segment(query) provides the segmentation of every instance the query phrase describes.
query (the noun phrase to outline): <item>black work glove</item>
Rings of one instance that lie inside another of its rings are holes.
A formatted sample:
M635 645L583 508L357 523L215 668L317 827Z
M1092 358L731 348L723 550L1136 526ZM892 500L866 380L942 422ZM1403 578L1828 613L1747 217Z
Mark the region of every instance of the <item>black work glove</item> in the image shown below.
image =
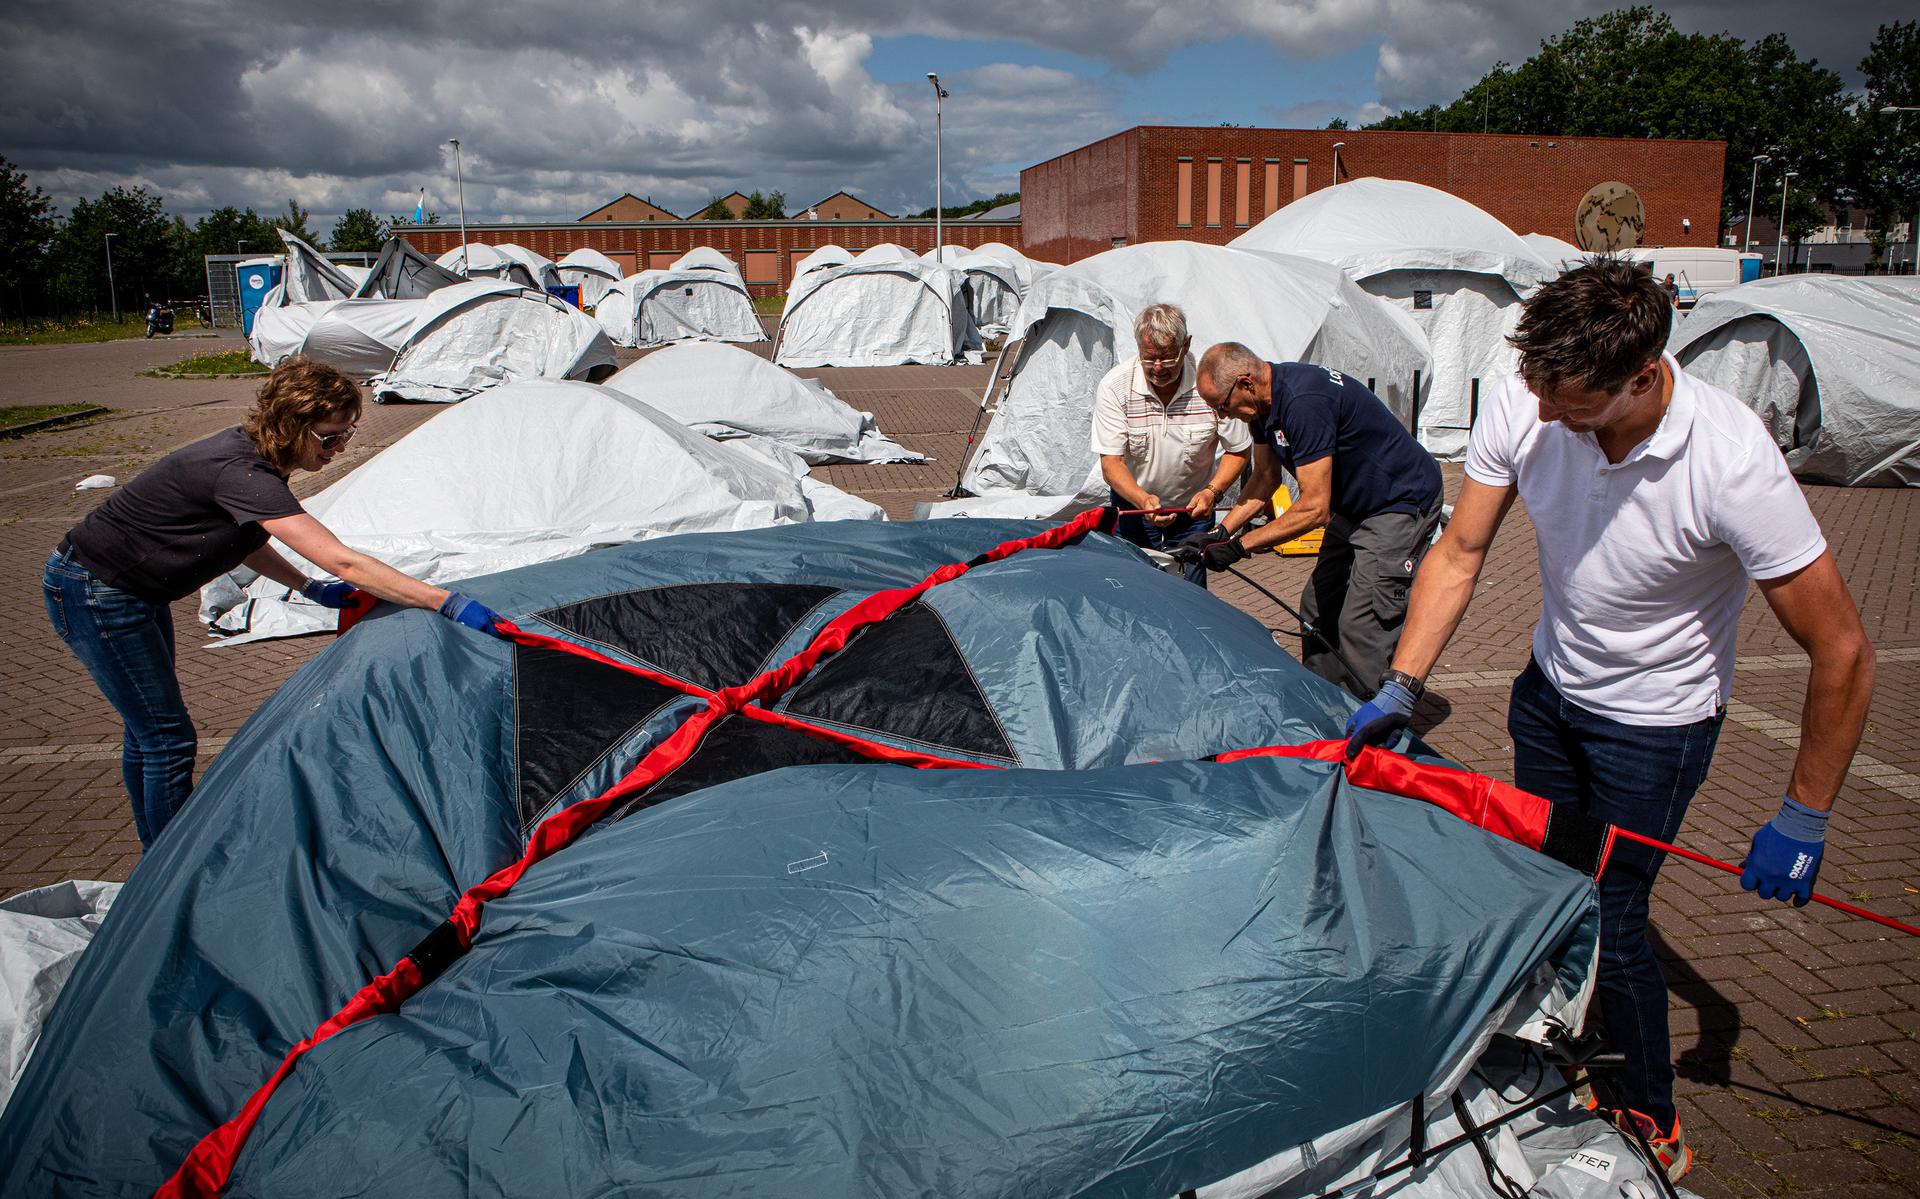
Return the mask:
M1228 536L1217 540L1209 541L1200 546L1200 558L1206 569L1212 572L1224 571L1234 564L1250 557L1250 553L1237 536Z

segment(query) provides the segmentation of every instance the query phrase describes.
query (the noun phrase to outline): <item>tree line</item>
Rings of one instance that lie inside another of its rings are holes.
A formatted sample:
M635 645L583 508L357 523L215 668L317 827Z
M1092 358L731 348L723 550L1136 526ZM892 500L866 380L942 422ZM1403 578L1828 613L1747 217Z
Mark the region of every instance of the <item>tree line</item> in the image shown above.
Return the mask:
M97 199L80 199L63 219L55 217L52 201L15 165L0 156L0 321L65 313L111 311L116 295L120 311L137 311L145 301L197 297L206 291L204 257L213 254L275 254L283 251L282 228L317 246L336 251L377 252L394 224L411 223L411 215L380 218L364 207L347 210L324 239L310 226L311 212L290 198L285 213L265 217L252 208L222 207L191 223L165 212L163 198L143 186L110 188ZM109 293L107 259L111 253L113 293ZM438 214L430 214L426 223L439 223Z
M1769 34L1749 43L1731 34L1682 34L1667 15L1639 5L1578 21L1517 67L1501 61L1451 103L1404 111L1364 127L1369 129L1503 133L1545 137L1615 137L1721 139L1728 143L1722 193L1722 232L1744 240L1749 202L1771 222L1780 210L1784 172L1798 173L1787 189L1787 234L1796 240L1828 222L1828 206L1864 209L1876 259L1885 255L1887 230L1916 215L1920 189L1920 21L1880 24L1858 65L1865 86L1862 94L1849 93L1838 73L1797 55L1783 34ZM1754 184L1755 157L1766 155Z

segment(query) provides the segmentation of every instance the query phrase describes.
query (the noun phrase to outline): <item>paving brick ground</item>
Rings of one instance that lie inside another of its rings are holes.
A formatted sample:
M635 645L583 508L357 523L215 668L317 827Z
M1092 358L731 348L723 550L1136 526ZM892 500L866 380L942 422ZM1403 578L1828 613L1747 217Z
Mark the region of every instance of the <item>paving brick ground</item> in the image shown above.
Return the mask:
M1672 1019L1680 1062L1683 1118L1699 1158L1688 1184L1706 1197L1800 1194L1856 1198L1920 1194L1920 945L1834 911L1758 904L1718 872L1673 862L1654 898L1654 921L1674 988ZM247 381L183 382L142 377L138 372L210 346L182 340L0 350L0 404L85 401L113 409L111 419L0 444L0 601L19 621L0 673L0 895L72 877L124 879L140 858L118 772L118 723L75 661L46 627L37 590L41 563L59 535L102 494L72 492L76 480L99 471L126 477L161 454L239 420L253 388ZM1920 630L1914 587L1920 572L1920 491L1809 489L1809 500L1834 547L1879 653L1879 681L1866 738L1842 796L1821 880L1823 889L1906 921L1920 921ZM1737 862L1752 828L1776 808L1796 742L1806 662L1754 592L1741 618L1739 683L1711 776L1691 810L1682 840L1698 850ZM1512 750L1503 725L1507 684L1524 664L1539 596L1528 521L1517 509L1492 551L1479 595L1435 675L1419 718L1430 743L1473 768L1508 777ZM931 464L824 468L819 474L902 517L952 484L989 369L908 367L810 371L905 444L936 457ZM183 685L200 730L204 765L271 692L325 643L317 638L209 649L188 605L176 606ZM441 410L433 406L372 407L349 451L322 476L302 476L296 490L309 495ZM1266 555L1248 574L1293 602L1312 562ZM1227 579L1215 594L1279 628L1291 623L1249 585Z

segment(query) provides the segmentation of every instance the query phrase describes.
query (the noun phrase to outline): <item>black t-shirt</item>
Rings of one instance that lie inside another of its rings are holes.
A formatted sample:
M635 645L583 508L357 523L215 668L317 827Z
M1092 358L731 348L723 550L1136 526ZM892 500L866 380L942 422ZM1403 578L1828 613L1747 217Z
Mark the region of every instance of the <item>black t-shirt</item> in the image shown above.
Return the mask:
M235 567L269 540L259 522L299 514L305 510L291 493L286 477L277 472L242 428L234 427L165 456L89 513L67 536L79 561L106 584L161 605L183 597Z
M1441 497L1442 479L1438 466L1377 397L1360 382L1327 367L1303 363L1272 363L1272 405L1265 417L1248 422L1255 441L1268 444L1286 468L1297 473L1298 467L1332 456L1332 513L1354 521L1385 512L1423 513Z

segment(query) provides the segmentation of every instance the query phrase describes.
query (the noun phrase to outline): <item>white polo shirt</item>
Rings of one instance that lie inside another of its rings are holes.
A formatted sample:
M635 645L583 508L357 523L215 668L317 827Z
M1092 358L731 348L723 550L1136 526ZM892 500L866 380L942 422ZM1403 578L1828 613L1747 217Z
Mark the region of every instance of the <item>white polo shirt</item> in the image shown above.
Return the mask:
M1175 396L1164 405L1153 392L1136 357L1120 362L1101 379L1095 396L1091 438L1094 454L1122 457L1144 491L1159 496L1164 506L1186 506L1209 481L1216 467L1217 450L1246 453L1251 445L1251 434L1243 420L1216 417L1197 393L1195 381L1196 362L1191 353L1186 357Z
M1473 429L1465 469L1468 477L1495 488L1516 484L1536 531L1543 602L1531 652L1549 679L1572 703L1623 724L1675 726L1711 717L1732 693L1738 620L1748 580L1781 577L1814 562L1827 544L1784 460L1759 418L1729 393L1689 377L1666 355L1675 383L1668 409L1655 432L1618 464L1608 464L1595 436L1539 420L1538 402L1517 372L1493 384Z

